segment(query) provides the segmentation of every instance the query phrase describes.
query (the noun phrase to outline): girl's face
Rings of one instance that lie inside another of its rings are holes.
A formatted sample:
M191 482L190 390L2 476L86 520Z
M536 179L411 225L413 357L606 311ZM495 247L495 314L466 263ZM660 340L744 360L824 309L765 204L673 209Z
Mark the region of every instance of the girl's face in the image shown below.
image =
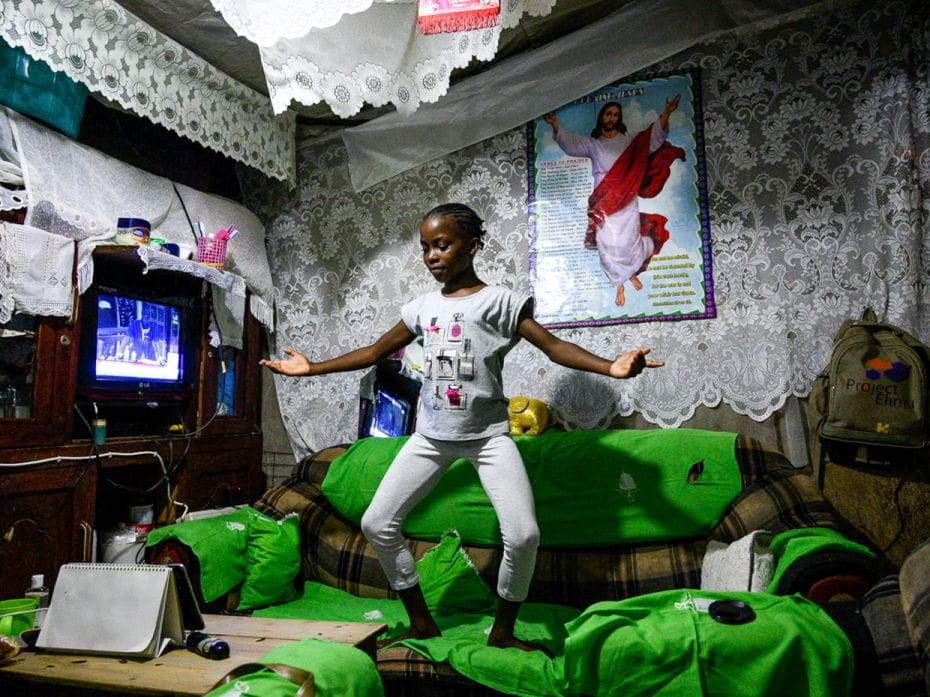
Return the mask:
M479 247L479 238L464 238L451 217L441 216L432 216L420 223L420 241L424 263L437 281L446 284L466 272L473 272L473 258Z

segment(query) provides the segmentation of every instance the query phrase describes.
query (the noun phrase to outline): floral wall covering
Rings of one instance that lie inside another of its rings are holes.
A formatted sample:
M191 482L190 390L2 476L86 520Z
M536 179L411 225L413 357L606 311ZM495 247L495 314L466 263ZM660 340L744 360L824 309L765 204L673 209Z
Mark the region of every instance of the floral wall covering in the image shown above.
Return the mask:
M690 418L698 406L723 404L756 420L766 419L793 397L806 397L841 321L870 305L884 318L930 341L930 5L919 2L847 2L818 20L713 41L654 66L656 72L696 67L701 71L707 170L718 317L712 320L654 323L560 330L558 334L606 357L636 346L650 346L668 365L626 382L561 369L524 341L510 354L504 377L509 393L536 396L549 403L563 426L592 428L608 426L615 417L637 413L654 424L674 428ZM485 218L490 240L478 259L479 275L489 283L527 289L526 150L524 130L516 129L358 193L351 192L343 145L336 139L302 145L298 154L298 188L292 192L270 189L267 182L244 181L252 208L268 223L268 251L277 293L277 349L290 345L319 360L370 342L398 320L402 302L435 286L420 260L415 223L433 204L458 200L469 203ZM278 379L279 405L296 454L355 438L360 372L309 379Z

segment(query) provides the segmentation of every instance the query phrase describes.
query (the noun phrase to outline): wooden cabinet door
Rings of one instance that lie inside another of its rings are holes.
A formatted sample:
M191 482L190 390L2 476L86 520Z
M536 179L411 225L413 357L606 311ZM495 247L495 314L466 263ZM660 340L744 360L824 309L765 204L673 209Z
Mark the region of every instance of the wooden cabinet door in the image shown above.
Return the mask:
M59 567L65 563L85 560L85 524L92 525L94 520L94 504L97 481L96 464L92 459L75 464L59 464L19 469L5 469L0 475L0 597L20 597L29 586L32 573L45 574L46 585L53 588Z
M76 332L74 326L66 324L65 318L36 318L32 357L33 386L29 414L20 418L0 418L0 448L18 448L32 446L61 445L71 440L71 413L74 402L77 359Z
M187 506L190 512L221 507L232 504L251 504L263 493L265 484L261 464L261 435L257 433L246 435L230 435L222 437L205 437L195 442L186 464L181 469L176 488L175 499ZM176 511L179 515L183 510Z

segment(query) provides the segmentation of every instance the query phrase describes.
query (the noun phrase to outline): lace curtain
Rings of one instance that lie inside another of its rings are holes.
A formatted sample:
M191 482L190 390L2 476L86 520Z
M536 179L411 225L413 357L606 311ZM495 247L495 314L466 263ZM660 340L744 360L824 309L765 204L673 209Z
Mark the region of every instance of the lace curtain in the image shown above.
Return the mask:
M291 112L275 116L266 96L242 85L125 10L113 0L4 0L0 17L0 37L10 45L23 48L33 59L41 60L108 99L180 135L278 179L293 181L295 115Z
M555 333L606 357L635 346L650 346L668 365L625 382L560 368L524 341L509 355L504 377L507 394L537 396L551 405L558 421L568 427L607 427L615 417L637 412L654 424L674 428L692 416L699 405L725 405L760 422L782 407L789 397L806 397L841 321L872 305L880 316L930 341L930 7L925 2L854 2L833 13L778 28L716 39L651 66L655 73L696 66L701 72L708 188L718 317L712 320L652 323L560 330ZM269 222L268 247L278 306L277 350L290 345L320 360L369 342L397 321L402 302L436 286L420 261L415 223L432 205L449 200L467 201L485 218L490 240L478 257L479 275L487 282L527 290L526 130L517 128L352 194L345 147L335 139L298 148L299 190L292 193L245 185L257 198L249 205ZM308 379L277 378L280 409L296 454L355 438L360 372Z
M273 108L279 114L293 101L308 105L324 101L335 114L345 119L357 113L366 102L378 107L391 102L402 115L414 112L422 102L435 102L447 92L452 69L464 67L473 59L490 60L496 53L501 29L516 26L522 14L546 15L556 0L506 0L501 5L500 25L492 28L426 36L417 33L417 2L386 2L327 0L299 3L278 1L268 3L255 0L210 0L235 31L258 44Z

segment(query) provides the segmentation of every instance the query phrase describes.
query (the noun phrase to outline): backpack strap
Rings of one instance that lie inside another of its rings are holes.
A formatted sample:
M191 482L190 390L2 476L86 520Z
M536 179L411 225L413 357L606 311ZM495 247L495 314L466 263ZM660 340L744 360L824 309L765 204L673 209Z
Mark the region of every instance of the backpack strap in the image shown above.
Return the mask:
M305 670L284 664L275 663L267 664L251 662L238 665L217 681L212 690L244 676L265 670L269 670L279 675L300 687L294 697L314 697L316 692L313 673Z

